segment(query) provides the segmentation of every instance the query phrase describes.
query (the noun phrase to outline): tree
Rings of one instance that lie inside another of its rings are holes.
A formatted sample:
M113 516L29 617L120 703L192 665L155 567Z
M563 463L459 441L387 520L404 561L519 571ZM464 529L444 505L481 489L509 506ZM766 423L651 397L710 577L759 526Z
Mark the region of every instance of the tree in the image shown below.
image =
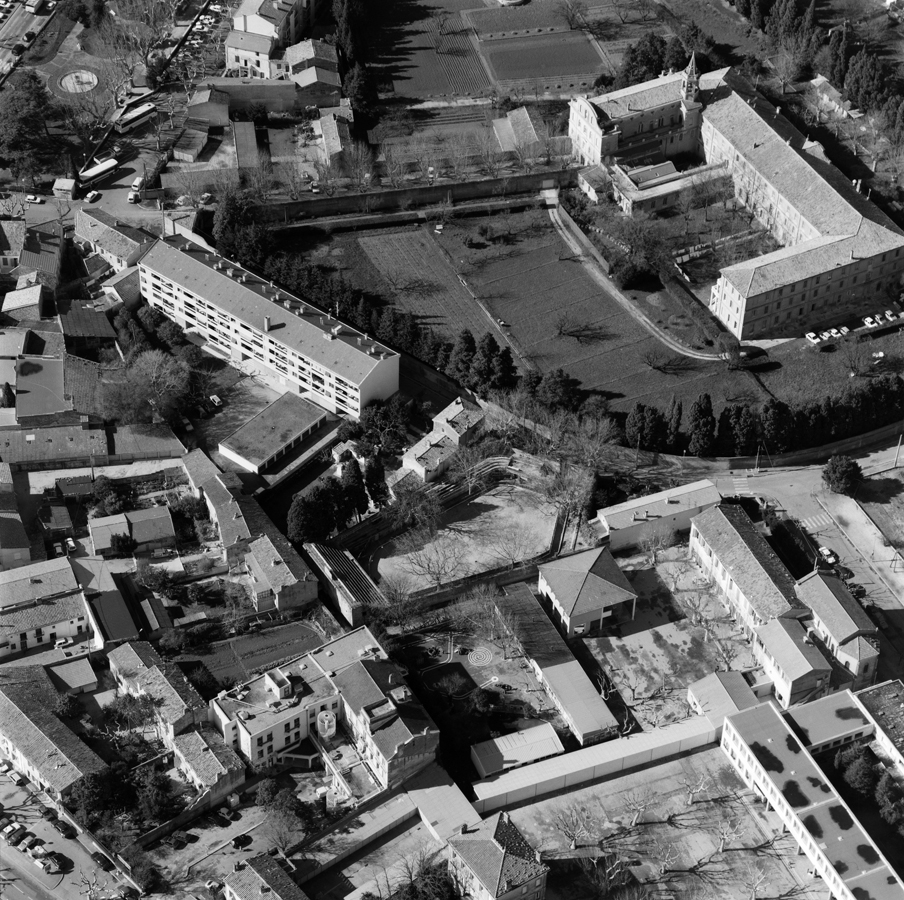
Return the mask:
M674 529L664 523L648 522L642 528L639 537L639 544L642 550L650 555L651 565L655 566L657 553L668 548L674 544L676 535Z
M439 589L445 583L465 574L465 567L467 555L465 544L458 536L450 532L439 534L431 534L429 530L418 529L405 534L398 541L399 552L403 557L400 561L401 567L413 576L427 580L432 588Z
M485 475L483 468L487 458L487 454L481 445L470 444L459 447L452 460L449 471L467 485L469 498L475 489L481 487L485 480Z
M527 558L529 553L535 550L537 543L537 535L533 529L523 527L514 523L502 525L489 536L488 547L499 561L513 567Z
M54 102L43 82L32 68L24 68L0 95L0 159L13 173L17 180L29 179L34 183L37 176L54 158L57 151L48 139L47 122L54 117Z
M557 811L553 818L553 825L569 840L571 849L576 849L578 841L583 838L591 838L599 827L598 818L585 806L581 806L576 802L572 802Z
M166 774L150 766L145 766L138 769L133 777L136 794L137 809L141 817L145 822L152 823L166 821L172 814L173 802L171 782Z
M353 457L342 464L341 486L350 506L359 517L367 512L369 507L368 496L362 471L356 459Z
M711 780L710 775L704 772L680 779L679 781L684 787L686 795L686 806L692 806L696 795L708 790Z
M322 482L315 485L306 495L299 493L294 498L288 514L287 527L287 534L290 540L296 543L313 542L321 542L327 539L337 527L334 490L329 484Z
M484 396L493 387L494 363L500 352L499 344L490 332L486 332L481 338L475 349L471 364L470 378L465 384Z
M464 386L470 384L472 365L477 348L473 335L469 329L463 329L459 334L454 345L445 373Z
M345 170L358 192L365 190L371 180L373 172L373 150L367 143L360 141L355 141L344 150L343 157Z
M544 375L536 393L537 400L549 409L573 410L577 407L580 399L579 388L579 381L569 376L563 369L559 368L548 372Z
M187 404L191 389L191 373L185 362L159 350L147 350L137 354L119 379L102 382L101 396L105 417L126 424L149 422L155 418L170 419Z
M286 854L291 846L299 840L303 833L300 820L294 812L279 809L271 811L267 816L266 825L266 831L272 845L282 853Z
M559 16L571 30L580 30L586 23L587 5L581 0L558 0L556 6L556 10Z
M718 853L724 853L726 843L740 838L744 832L743 824L741 820L734 822L730 820L722 820L719 824L719 831L718 833L719 841Z
M137 546L137 542L128 534L117 533L110 536L110 547L116 557L127 557L132 555Z
M862 478L862 471L860 466L856 461L845 455L835 454L828 461L822 471L822 480L825 486L834 493L852 495Z
M280 789L278 784L274 778L264 778L258 784L255 795L255 803L260 806L265 807L270 807L278 794Z
M647 809L654 804L656 797L653 791L646 789L633 790L624 795L623 801L626 808L632 812L632 817L629 826L634 827L639 823Z
M863 752L852 761L845 771L843 776L846 783L854 790L866 797L872 797L875 793L878 780L874 764L870 760L866 752Z
M650 31L634 43L627 46L621 65L617 71L613 87L617 90L647 81L659 76L663 70L665 60L666 42L662 37L654 32Z
M712 402L708 393L702 393L694 403L691 409L689 432L689 452L696 456L708 456L712 451L715 440L716 421L713 413Z
M366 117L371 114L377 102L377 91L369 72L363 64L356 62L346 74L343 83L344 94L348 98L355 113Z
M125 693L119 694L104 708L104 718L117 728L135 730L154 721L156 703L153 698L147 695L135 696Z
M387 501L389 492L385 479L385 471L381 459L376 455L367 460L364 473L365 486L372 502L375 506L380 507Z
M392 509L392 522L397 527L404 527L412 525L417 529L432 535L436 533L439 519L442 511L442 507L435 491L426 485L397 487L395 491L396 501Z
M680 448L682 436L681 433L681 427L683 411L683 403L674 395L672 395L666 417L666 445L668 450L673 453L677 452Z

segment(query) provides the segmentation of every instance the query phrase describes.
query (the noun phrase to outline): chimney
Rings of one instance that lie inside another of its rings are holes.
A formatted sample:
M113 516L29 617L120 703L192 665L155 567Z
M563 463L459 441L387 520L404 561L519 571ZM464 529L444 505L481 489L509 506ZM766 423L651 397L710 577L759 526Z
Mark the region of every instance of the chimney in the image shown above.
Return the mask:
M271 320L270 316L264 316L264 331L269 332L271 325Z
M460 834L464 835L468 833L468 829L467 824L463 823L460 827Z
M777 117L781 112L781 108L780 106L776 106L775 111L775 116Z
M509 815L505 810L500 813L500 822L504 824L509 824Z

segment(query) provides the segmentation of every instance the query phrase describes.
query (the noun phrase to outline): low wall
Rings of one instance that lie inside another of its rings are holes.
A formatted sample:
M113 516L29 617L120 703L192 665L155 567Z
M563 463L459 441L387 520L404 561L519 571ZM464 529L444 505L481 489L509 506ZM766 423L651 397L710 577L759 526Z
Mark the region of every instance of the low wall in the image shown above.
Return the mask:
M212 793L208 790L191 806L185 809L174 817L141 835L135 840L134 845L144 849L156 842L178 830L211 810L216 803L212 800Z
M315 218L352 213L404 210L414 207L472 200L575 186L578 169L569 168L490 179L415 186L357 194L339 194L332 196L316 195L300 200L255 207L253 213L259 221L273 224L286 223L302 218Z
M476 797L473 806L482 814L546 795L572 789L586 783L611 776L715 743L717 730L707 717L699 716L649 732L641 732L526 766L477 782L473 785Z

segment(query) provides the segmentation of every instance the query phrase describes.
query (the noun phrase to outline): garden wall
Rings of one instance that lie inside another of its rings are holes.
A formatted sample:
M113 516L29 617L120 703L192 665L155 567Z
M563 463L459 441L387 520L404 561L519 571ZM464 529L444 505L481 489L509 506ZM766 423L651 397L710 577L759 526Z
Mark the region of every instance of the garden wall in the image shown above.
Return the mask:
M309 199L270 204L253 208L258 221L274 224L285 223L302 218L314 218L351 213L402 210L413 207L494 197L574 186L577 178L577 169L570 168L490 179L408 187L370 192L365 194L345 194L332 196L314 195Z

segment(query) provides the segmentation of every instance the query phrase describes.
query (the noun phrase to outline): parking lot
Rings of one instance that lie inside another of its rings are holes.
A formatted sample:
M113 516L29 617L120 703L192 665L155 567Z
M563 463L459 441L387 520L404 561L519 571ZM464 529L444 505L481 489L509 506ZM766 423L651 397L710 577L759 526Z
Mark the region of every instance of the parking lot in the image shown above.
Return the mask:
M112 890L118 883L113 874L103 874L89 855L98 848L83 839L66 839L52 827L50 820L43 817L41 811L44 807L30 784L18 787L7 776L0 776L0 802L3 808L3 816L22 823L30 834L36 836L46 849L59 854L62 870L61 874L51 875L42 871L28 854L12 848L5 840L0 839L0 852L7 870L6 879L24 881L23 888L38 887L38 891L19 891L28 895L40 895L44 892L62 900L80 900L84 887L80 879L80 872L90 873L98 871L101 884L105 884Z

